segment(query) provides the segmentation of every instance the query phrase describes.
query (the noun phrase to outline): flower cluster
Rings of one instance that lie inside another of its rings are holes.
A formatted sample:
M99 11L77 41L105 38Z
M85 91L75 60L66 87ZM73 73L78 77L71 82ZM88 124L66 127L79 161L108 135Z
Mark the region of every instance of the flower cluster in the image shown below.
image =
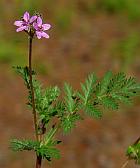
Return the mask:
M49 24L43 24L42 19L40 16L36 15L30 17L30 14L27 12L25 12L22 18L23 19L19 21L15 21L14 24L14 25L18 27L16 31L18 32L23 31L27 32L30 36L32 33L32 35L36 34L37 38L40 39L43 37L45 38L49 38L49 36L45 31L50 29L51 27L51 25Z

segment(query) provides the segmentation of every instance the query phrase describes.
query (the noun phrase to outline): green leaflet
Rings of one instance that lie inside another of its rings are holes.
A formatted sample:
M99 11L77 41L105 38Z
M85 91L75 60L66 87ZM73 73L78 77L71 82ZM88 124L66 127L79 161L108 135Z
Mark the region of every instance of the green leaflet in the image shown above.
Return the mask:
M81 84L82 94L80 91L78 94L79 98L80 96L81 102L81 109L85 111L84 112L90 116L90 117L101 118L102 115L100 110L96 107L94 106L94 102L93 102L94 100L96 88L97 78L95 74L90 74L85 81L85 83Z
M110 80L112 76L112 71L111 73L110 71L106 73L101 81L97 84L96 89L96 96L100 98L102 96L107 93L109 89L108 86L110 82Z
M17 151L30 150L37 150L35 149L39 148L39 142L31 140L24 140L20 141L22 140L13 139L12 141L11 139L11 143L10 146L13 151Z
M36 152L38 156L42 156L40 157L45 158L49 161L51 161L52 158L58 159L60 158L60 154L59 150L55 148L56 144L57 144L61 141L55 141L55 143L53 142L54 143L50 143L46 145L42 144L44 145L40 145L40 142L35 141L31 140L17 140L15 139L11 141L11 146L10 146L13 151L17 151L32 150Z
M102 103L104 107L109 108L111 108L113 110L117 110L118 109L118 105L117 101L113 98L108 96L109 97L105 96L107 97L103 97L101 100L101 104Z
M95 87L94 87L96 83L97 77L96 78L95 74L90 74L87 79L86 79L84 84L81 83L82 93L83 91L82 95L80 92L79 95L79 96L85 105L86 105L93 95L93 94Z
M65 112L61 117L62 124L61 125L64 132L64 133L68 133L72 130L71 129L75 127L77 121L80 120L81 120L81 116L77 113L80 108L80 100L77 95L77 92L74 92L72 87L68 84L66 82L64 86L65 96L64 98L65 102Z
M56 102L55 103L57 102L57 98L59 97L60 91L58 87L57 86L53 87L49 87L45 90L40 91L43 93L41 95L37 97L36 95L36 107L37 111L41 117L41 119L44 119L46 117L48 119L49 119L55 115L57 113L54 113L54 108L56 108L55 104L52 103Z
M95 118L100 119L102 117L102 113L99 108L98 108L91 104L87 104L84 110L89 116Z
M70 114L72 115L68 115L68 116L63 118L62 121L62 127L65 134L70 132L72 129L73 128L75 127L76 122L82 119L80 115L78 114Z
M139 93L140 89L140 85L136 83L135 79L130 77L131 78L126 78L126 75L123 73L119 73L111 76L110 80L103 78L104 83L106 83L106 87L102 87L102 82L99 83L100 87L97 86L97 88L102 88L103 89L98 89L98 94L96 93L97 98L99 102L100 103L106 106L111 107L111 101L112 103L112 109L117 109L119 104L121 103L125 103L127 104L131 103L131 98L135 96ZM108 80L108 82L105 82L105 80Z
M76 92L74 92L72 88L69 84L65 83L64 87L65 95L65 99L64 97L65 101L66 110L72 114L74 112L78 110L78 107L79 103L77 98L76 100L77 96L76 98Z
M136 164L139 164L140 166L140 137L134 144L129 146L127 149L126 153L127 157L131 160L134 160Z
M38 148L36 152L38 156L42 156L43 159L48 159L46 160L50 161L54 158L55 159L59 159L60 158L60 154L59 150L53 147L41 146L41 148Z

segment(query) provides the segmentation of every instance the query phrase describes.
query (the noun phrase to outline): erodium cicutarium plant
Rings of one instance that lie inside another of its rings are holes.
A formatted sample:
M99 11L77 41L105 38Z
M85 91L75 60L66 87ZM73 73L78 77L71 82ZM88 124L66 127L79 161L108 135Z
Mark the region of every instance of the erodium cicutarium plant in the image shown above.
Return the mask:
M65 82L63 91L56 86L51 86L44 89L41 84L36 78L36 72L32 68L32 45L33 39L37 37L39 39L44 38L48 39L49 35L45 32L51 28L51 25L46 23L44 24L41 16L37 14L32 16L26 11L21 19L13 23L17 27L16 31L19 32L23 31L27 36L29 40L28 66L23 67L19 67L21 66L14 67L16 71L23 79L28 91L28 101L27 105L32 111L34 123L34 133L36 138L33 140L27 139L19 140L15 139L11 140L11 148L15 151L35 151L36 159L35 168L41 168L43 158L50 162L54 159L60 158L60 152L56 147L61 141L55 138L57 133L62 130L65 134L70 132L73 127L75 126L77 121L81 121L85 117L82 117L82 111L89 116L95 118L102 118L102 111L104 108L116 110L118 109L120 104L123 103L129 104L134 96L138 95L140 91L140 86L133 77L127 78L125 74L123 73L114 74L110 71L105 74L101 79L98 79L96 75L92 73L88 76L84 83L81 83L81 89L75 91L70 84L66 83ZM140 163L140 144L138 140L134 145L130 146L127 151L127 155L129 159L134 159L136 163ZM126 166L126 163L122 166Z

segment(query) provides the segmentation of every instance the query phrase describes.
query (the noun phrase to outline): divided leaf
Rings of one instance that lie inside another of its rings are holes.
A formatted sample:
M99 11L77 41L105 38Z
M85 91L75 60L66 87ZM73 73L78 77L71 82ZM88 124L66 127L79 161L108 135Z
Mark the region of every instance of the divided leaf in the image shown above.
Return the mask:
M96 84L97 76L96 78L95 74L90 74L87 79L86 79L84 84L81 84L81 86L83 94L80 93L78 94L81 99L85 105L86 105L93 95L94 89L95 89L94 86Z
M101 97L108 92L108 88L109 90L108 86L110 82L110 80L112 76L112 71L111 73L110 71L106 73L101 81L101 82L98 83L96 89L96 95L99 99Z
M55 159L59 159L60 157L60 151L57 149L53 147L41 146L41 148L38 148L36 152L38 156L42 156L43 159L48 159L46 160L50 161L54 158Z
M17 151L30 150L36 150L39 146L39 142L31 140L23 140L21 141L16 139L12 139L14 140L11 140L11 145L10 146L13 151Z
M82 119L80 115L75 113L75 114L68 115L68 116L63 118L62 121L62 126L64 133L69 133L71 130L72 129L75 127L76 122Z
M114 98L108 97L104 97L103 99L102 97L102 102L103 106L108 107L106 108L111 108L113 110L117 110L118 108L118 104L115 100Z
M14 139L14 140L11 141L11 148L13 151L17 151L32 150L36 152L38 156L42 156L40 157L47 159L49 161L54 158L54 159L58 159L60 158L60 154L59 150L55 148L55 145L59 143L57 140L55 143L44 145L45 144L41 145L40 142L29 140L22 140L22 141Z
M87 114L91 117L99 119L102 117L102 112L99 110L101 109L99 109L92 104L87 104L84 109Z
M119 104L121 103L130 104L131 102L132 97L136 96L140 90L140 84L137 84L134 78L126 78L126 75L123 73L119 73L115 75L111 75L111 73L110 73L106 75L105 76L97 86L96 97L97 95L97 100L99 104L109 108L116 109L118 109Z
M69 84L65 83L64 87L65 95L65 104L67 112L71 113L71 114L76 111L78 110L78 99L76 97L76 92L75 94L72 88Z

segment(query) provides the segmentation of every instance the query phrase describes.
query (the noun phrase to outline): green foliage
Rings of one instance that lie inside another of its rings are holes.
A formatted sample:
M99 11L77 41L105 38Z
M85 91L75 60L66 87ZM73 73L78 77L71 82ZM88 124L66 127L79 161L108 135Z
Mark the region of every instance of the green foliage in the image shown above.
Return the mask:
M126 78L126 75L123 73L119 73L115 75L114 75L110 82L109 87L108 94L110 94L112 98L113 98L121 102L128 103L130 103L132 99L131 98L135 96L139 93L140 89L140 85L136 82L135 78L129 77L130 78Z
M46 160L51 161L52 158L57 159L61 158L60 157L60 153L58 149L52 147L48 147L43 145L42 147L41 145L41 147L36 150L38 151L36 151L38 156L42 156L43 159L48 159Z
M65 104L64 102L65 107L65 111L62 112L64 112L61 116L62 126L64 133L68 133L72 130L71 129L75 127L75 123L79 120L81 120L81 116L78 114L77 113L78 110L80 110L80 104L79 100L80 100L77 96L77 92L74 92L72 87L68 84L66 82L64 86L65 96L64 98L65 102L64 100Z
M39 113L40 117L40 119L44 119L45 118L47 122L49 120L53 112L54 112L53 105L52 105L55 100L56 102L57 97L59 96L60 92L59 88L57 86L53 87L48 87L46 90L42 89L42 86L39 81L38 82L35 78L36 73L33 71L32 70L33 80L33 84L35 100L36 111ZM15 67L17 73L22 77L27 88L29 93L28 98L28 104L31 108L32 106L32 98L30 85L29 80L30 82L29 76L29 72L28 67Z
M126 154L130 160L134 160L136 164L140 164L140 137L134 144L129 146L127 149Z
M80 97L83 101L85 105L89 102L93 94L94 88L95 82L96 84L96 76L94 74L90 74L92 75L89 75L85 82L85 84L81 84L81 88L82 88L83 95L81 94L79 94Z
M22 140L22 141L15 139L14 138L11 142L11 146L10 146L13 151L17 151L30 150L37 150L35 149L39 148L39 142L30 140Z
M124 103L129 104L131 103L132 97L136 96L139 93L140 89L140 85L135 82L137 81L133 78L126 78L126 75L123 73L119 73L115 75L112 74L112 72L108 71L100 81L97 81L96 76L93 74L89 75L89 76L85 82L84 84L81 84L82 90L83 93L79 93L79 96L83 103L82 102L84 110L84 111L91 116L95 117L99 117L98 118L102 116L101 109L102 111L102 107L106 107L106 108L115 110L118 109L120 103Z
M108 97L103 97L102 99L102 103L105 107L110 108L113 110L117 110L118 108L118 104L115 100L114 98Z
M77 98L76 100L76 94L78 93L74 93L74 92L72 88L69 84L65 83L64 87L65 95L65 102L66 110L72 114L74 112L78 110L78 104L79 102Z
M100 109L97 107L95 107L95 105L90 103L88 105L87 103L84 109L85 112L91 117L99 119L102 117L102 113Z
M79 92L78 94L82 102L81 101L81 105L83 109L88 115L93 117L100 118L102 115L100 110L96 107L95 107L93 102L95 90L97 88L95 87L97 80L97 76L96 78L95 74L90 74L87 79L86 79L84 84L82 84L81 83L82 93Z
M83 111L91 117L100 118L102 117L102 112L103 108L106 108L115 110L119 108L120 103L124 102L125 103L130 103L132 98L138 94L140 90L140 85L136 83L135 79L130 77L131 78L126 78L126 75L124 73L120 73L113 75L110 71L105 74L101 79L97 79L96 74L90 74L83 84L81 84L81 91L75 91L72 86L65 82L64 89L64 94L62 97L60 89L56 86L43 89L39 81L35 79L36 73L32 70L33 82L34 93L35 99L35 109L37 113L37 120L38 134L42 136L42 141L38 142L29 140L19 141L14 139L11 143L11 148L15 151L32 150L36 152L38 156L40 156L45 159L49 161L53 158L59 158L61 153L56 149L56 145L60 143L60 141L54 139L55 136L58 130L62 128L64 133L68 133L76 126L76 122L82 119L80 112ZM30 83L29 71L28 67L15 67L17 72L23 79L26 86L28 90L28 106L32 109L32 97Z
M105 95L108 91L109 88L108 88L110 81L110 80L112 76L112 71L111 73L110 71L106 73L103 78L98 84L96 88L96 95L99 99Z
M137 84L134 78L126 78L126 75L123 73L118 73L118 74L110 76L110 79L108 78L105 79L105 77L97 86L98 93L97 91L96 94L97 98L96 102L97 102L101 105L105 106L105 107L114 109L118 109L119 104L122 103L130 104L132 99L132 97L136 96L137 94L140 90L140 85ZM103 88L102 86L103 84Z
M56 87L49 87L45 90L41 90L41 86L38 90L38 88L34 89L37 91L35 91L36 93L39 92L39 94L35 94L36 100L35 98L36 102L36 109L40 116L40 120L41 119L48 121L52 118L51 117L57 114L56 103L56 101L60 93L60 92L59 88L55 86Z
M29 70L27 66L26 67L16 66L18 67L13 66L14 70L15 68L16 73L17 73L22 77L24 81L26 86L27 86L28 90L30 88L29 79ZM35 75L36 74L35 71L32 71L32 75Z
M62 142L58 140L54 140L54 136L58 128L58 127L53 126L48 132L41 143L40 144L40 148L37 149L37 154L38 156L42 156L42 158L45 158L49 161L51 161L52 158L59 159L60 157L60 153L58 149L57 150L55 146L60 143Z
M75 127L75 123L80 120L82 119L80 115L75 113L70 115L69 115L65 117L63 117L62 122L62 126L64 133L68 133L72 130L71 129Z
M55 105L52 110L53 110L53 113L57 114L57 116L58 118L62 118L65 114L66 110L65 104L63 100L58 100L56 104Z
M47 145L45 144L41 144L41 143L37 141L27 140L17 140L15 139L11 141L11 146L10 146L13 151L17 151L32 150L36 152L38 156L42 156L40 157L45 158L49 161L51 161L52 158L58 159L60 158L60 154L59 150L55 148L55 145L58 144L58 141L54 142L56 143L48 143Z

